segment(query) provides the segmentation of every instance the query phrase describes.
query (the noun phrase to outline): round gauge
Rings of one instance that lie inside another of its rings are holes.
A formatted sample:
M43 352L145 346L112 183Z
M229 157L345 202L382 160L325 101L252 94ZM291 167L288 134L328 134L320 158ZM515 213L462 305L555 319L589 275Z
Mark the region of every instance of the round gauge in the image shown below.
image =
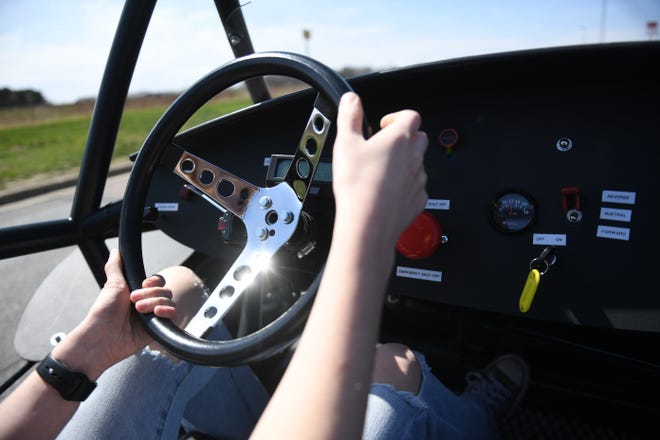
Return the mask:
M530 196L520 191L508 191L497 197L491 204L489 213L491 219L498 230L507 233L517 233L523 231L534 223L536 211L534 202Z

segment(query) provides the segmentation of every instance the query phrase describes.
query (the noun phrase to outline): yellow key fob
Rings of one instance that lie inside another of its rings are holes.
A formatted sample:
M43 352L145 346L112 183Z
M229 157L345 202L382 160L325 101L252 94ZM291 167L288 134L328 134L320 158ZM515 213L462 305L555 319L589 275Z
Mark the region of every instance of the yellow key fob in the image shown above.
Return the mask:
M539 285L541 276L539 271L536 269L532 269L529 273L519 300L519 307L520 311L524 313L528 311L531 307L534 297Z

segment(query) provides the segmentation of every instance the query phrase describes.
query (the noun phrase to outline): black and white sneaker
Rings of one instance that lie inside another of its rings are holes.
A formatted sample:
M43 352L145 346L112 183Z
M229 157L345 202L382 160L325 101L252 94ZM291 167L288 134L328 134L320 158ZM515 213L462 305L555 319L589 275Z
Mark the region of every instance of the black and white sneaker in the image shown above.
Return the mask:
M527 389L529 378L529 369L524 359L512 354L508 354L495 359L479 372L469 372L466 376L467 387L463 393L476 393L485 404L497 422L504 420L521 401Z

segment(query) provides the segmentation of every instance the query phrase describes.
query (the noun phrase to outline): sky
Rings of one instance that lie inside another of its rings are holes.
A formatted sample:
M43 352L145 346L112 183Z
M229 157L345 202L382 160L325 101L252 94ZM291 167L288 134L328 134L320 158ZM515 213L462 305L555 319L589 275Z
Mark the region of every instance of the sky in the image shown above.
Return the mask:
M660 0L330 0L320 1L298 0L241 0L255 51L280 50L307 54L336 69L347 67L367 67L378 69L481 54L543 47L648 40L647 21L660 21ZM0 88L39 90L49 102L60 104L96 96L123 4L121 0L0 0ZM134 74L130 93L180 92L207 73L233 57L212 0L158 0ZM302 29L311 31L311 39L305 42Z

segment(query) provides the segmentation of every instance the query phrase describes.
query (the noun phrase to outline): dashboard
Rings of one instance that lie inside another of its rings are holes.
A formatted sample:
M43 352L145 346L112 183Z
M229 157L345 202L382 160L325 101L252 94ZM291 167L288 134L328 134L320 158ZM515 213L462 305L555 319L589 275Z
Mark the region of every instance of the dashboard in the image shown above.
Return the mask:
M660 299L655 284L660 192L660 83L656 68L660 47L656 42L547 49L466 58L379 72L348 80L363 101L369 122L375 127L384 114L408 107L420 112L430 143L425 159L429 200L425 211L399 242L394 271L389 275L388 302L394 304L402 299L483 312L525 321L655 333L660 332ZM315 95L308 90L258 104L178 134L175 144L258 186L271 185L281 179L305 126ZM206 255L229 259L239 254L244 233L238 221L231 232L221 231L219 211L188 190L168 166L163 166L154 174L148 202L158 213L155 225L176 239ZM315 248L302 259L284 259L296 266L291 276L321 267L332 227L331 148L327 147L304 209L312 220Z

